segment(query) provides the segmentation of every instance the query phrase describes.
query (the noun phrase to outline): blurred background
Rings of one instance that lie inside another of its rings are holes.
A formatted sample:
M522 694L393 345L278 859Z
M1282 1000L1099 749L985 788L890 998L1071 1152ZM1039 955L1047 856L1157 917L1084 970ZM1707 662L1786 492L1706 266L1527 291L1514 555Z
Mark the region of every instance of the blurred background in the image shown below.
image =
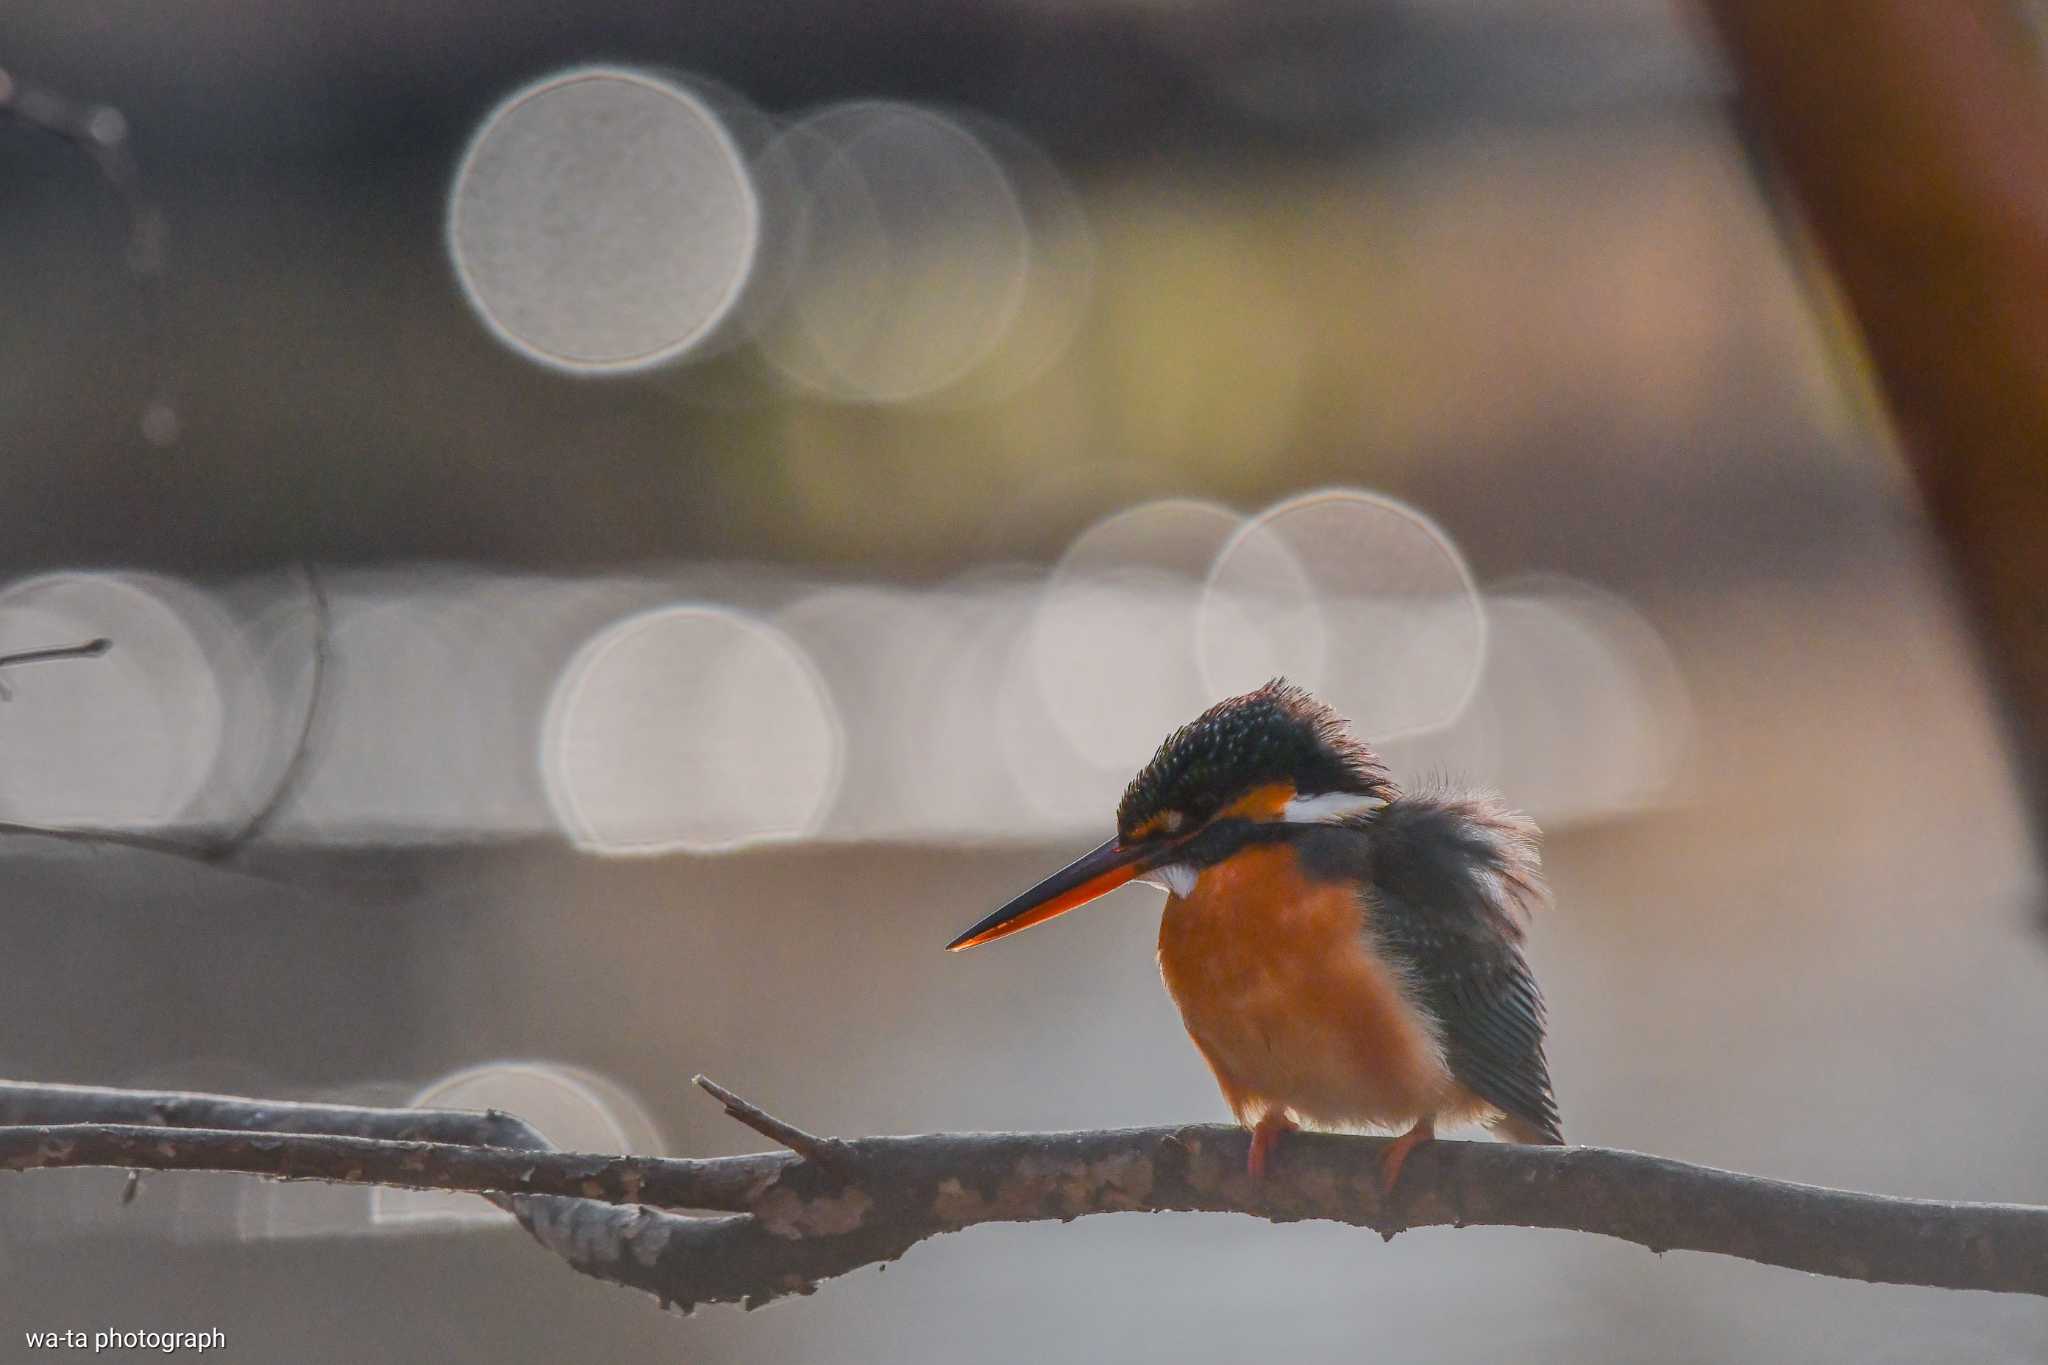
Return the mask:
M1732 118L1732 82L1690 11L1653 0L1009 0L936 12L917 4L367 3L11 5L0 49L10 99L63 95L81 138L0 120L0 653L111 637L106 657L9 669L0 714L0 819L211 844L260 827L226 864L15 835L0 842L8 899L0 1074L26 1079L516 1109L563 1147L708 1155L761 1145L687 1085L702 1070L808 1129L841 1134L1219 1121L1225 1111L1156 979L1157 893L1138 887L1002 948L951 959L947 938L1106 832L1122 785L1170 727L1282 671L1348 712L1407 780L1442 774L1500 789L1541 821L1558 905L1532 934L1568 1136L1775 1176L1928 1197L2048 1202L2038 1065L2048 1021L2040 874L1984 680L1838 307ZM1188 1215L973 1229L766 1311L674 1314L571 1273L480 1203L159 1174L124 1208L117 1171L21 1176L0 1185L1 1342L30 1327L224 1329L229 1360L263 1361L1409 1359L1465 1361L2048 1360L2048 1307L2022 1297L1874 1287L1554 1233L1479 1228L1403 1235Z

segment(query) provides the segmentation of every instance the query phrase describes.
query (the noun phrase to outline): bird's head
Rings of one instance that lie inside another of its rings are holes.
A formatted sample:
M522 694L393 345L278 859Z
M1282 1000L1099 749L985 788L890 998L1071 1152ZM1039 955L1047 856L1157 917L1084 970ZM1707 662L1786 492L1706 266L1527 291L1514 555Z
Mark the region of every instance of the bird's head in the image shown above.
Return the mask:
M1181 895L1190 891L1202 868L1219 863L1248 844L1285 835L1288 826L1338 822L1366 813L1393 798L1392 782L1372 751L1350 735L1344 719L1302 689L1277 679L1254 692L1219 703L1168 737L1127 788L1118 808L1116 836L980 921L947 947L956 951L1001 938L1085 904L1130 880L1146 880Z

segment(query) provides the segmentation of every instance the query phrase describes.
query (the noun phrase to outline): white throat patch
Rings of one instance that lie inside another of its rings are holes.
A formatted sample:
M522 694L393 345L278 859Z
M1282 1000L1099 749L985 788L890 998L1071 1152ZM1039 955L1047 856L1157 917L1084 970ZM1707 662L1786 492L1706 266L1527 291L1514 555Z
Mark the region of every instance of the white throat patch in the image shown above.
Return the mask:
M1295 797L1284 804L1280 817L1283 822L1293 824L1314 824L1335 823L1379 809L1386 803L1380 798L1352 793L1334 792L1308 797Z
M1175 863L1154 868L1135 879L1165 889L1170 895L1182 898L1188 897L1194 889L1198 875L1197 869L1186 863Z

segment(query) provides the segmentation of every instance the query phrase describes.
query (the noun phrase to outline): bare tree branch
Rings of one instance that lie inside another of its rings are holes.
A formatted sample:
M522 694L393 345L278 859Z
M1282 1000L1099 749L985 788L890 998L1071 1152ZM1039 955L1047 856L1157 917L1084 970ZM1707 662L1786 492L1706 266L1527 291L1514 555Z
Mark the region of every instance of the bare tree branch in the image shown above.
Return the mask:
M0 1129L0 1169L88 1166L228 1170L291 1177L498 1193L537 1239L589 1274L645 1290L685 1309L701 1302L763 1303L866 1266L888 1263L925 1238L983 1223L1064 1220L1096 1212L1233 1211L1280 1221L1330 1219L1393 1234L1421 1226L1526 1226L1591 1232L1662 1250L1701 1250L1845 1279L2048 1295L2048 1208L1888 1198L1775 1181L1626 1152L1440 1141L1417 1148L1392 1199L1381 1201L1376 1182L1383 1139L1292 1134L1263 1183L1244 1175L1245 1133L1217 1126L1042 1134L963 1134L830 1140L834 1169L785 1152L710 1159L665 1159L520 1151L418 1138L421 1131L451 1136L484 1117L434 1114L406 1126L403 1111L264 1104L204 1096L122 1098L122 1092L0 1086L0 1117L50 1119L69 1107L102 1122ZM265 1116L296 1131L205 1131L104 1123L134 1111L216 1120ZM538 1140L523 1124L496 1115L497 1131L520 1144ZM406 1137L348 1137L305 1130L341 1124ZM745 1210L725 1217L679 1217L652 1206Z
M133 1124L277 1134L318 1134L398 1141L421 1141L542 1153L550 1149L546 1139L521 1119L499 1111L413 1110L269 1101L184 1092L158 1092L0 1081L0 1125ZM586 1199L495 1193L484 1196L512 1215L524 1230L583 1274L653 1293L664 1302L695 1303L699 1298L667 1292L653 1249L699 1244L715 1259L719 1236L741 1240L751 1226L750 1218L715 1220L745 1225L706 1237L696 1225L708 1221ZM131 1179L122 1203L132 1202L137 1188ZM777 1154L761 1159L780 1162L791 1159Z
M495 1110L478 1111L380 1107L260 1100L183 1091L151 1091L59 1084L0 1081L0 1127L76 1124L144 1125L251 1132L335 1134L399 1141L421 1141L522 1149L547 1149L547 1142L521 1118Z
M751 1158L695 1159L589 1155L406 1139L360 1137L313 1132L286 1133L85 1122L0 1128L0 1171L110 1166L154 1170L211 1171L437 1191L561 1196L679 1208L748 1211L760 1186L775 1178L789 1158L773 1153Z

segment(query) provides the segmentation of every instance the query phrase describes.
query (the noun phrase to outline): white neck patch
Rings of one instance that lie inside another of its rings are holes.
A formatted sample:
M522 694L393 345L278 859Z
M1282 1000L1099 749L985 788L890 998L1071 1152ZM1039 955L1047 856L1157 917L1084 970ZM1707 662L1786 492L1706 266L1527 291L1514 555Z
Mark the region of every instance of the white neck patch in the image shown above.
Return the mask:
M1381 798L1341 792L1289 799L1282 808L1279 818L1280 823L1300 825L1333 824L1377 810L1386 804ZM1193 894L1200 870L1187 863L1170 863L1152 869L1136 877L1137 881L1166 890L1171 896L1186 898Z
M1135 879L1163 889L1173 896L1185 898L1192 894L1198 877L1197 869L1186 863L1175 863L1153 868Z
M1386 803L1380 798L1353 793L1334 792L1308 797L1295 797L1286 802L1280 814L1281 821L1292 824L1323 824L1336 823L1377 810Z

